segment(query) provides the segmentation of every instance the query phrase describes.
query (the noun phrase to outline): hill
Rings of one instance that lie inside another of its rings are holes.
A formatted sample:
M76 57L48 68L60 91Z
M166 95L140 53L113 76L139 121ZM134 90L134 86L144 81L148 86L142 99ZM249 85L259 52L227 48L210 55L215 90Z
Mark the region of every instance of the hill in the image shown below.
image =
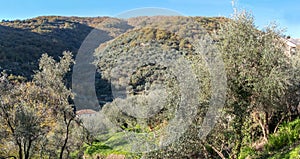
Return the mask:
M93 155L114 153L119 149L121 154L129 152L132 140L136 152L143 151L143 142L149 140L161 147L173 142L177 137L181 137L179 143L144 155L153 156L164 156L182 158L189 156L189 158L215 158L219 156L223 158L245 158L250 155L265 156L276 154L278 150L286 152L286 141L299 143L299 123L285 126L279 126L282 122L289 121L300 113L296 107L300 101L297 97L300 77L289 72L300 72L298 60L283 55L282 41L273 40L279 36L277 33L259 31L247 17L242 16L239 22L220 17L186 17L170 16L138 17L127 19L121 19L106 17L97 17L93 18L75 17L44 16L26 20L4 21L0 22L0 71L5 70L9 73L25 76L30 81L31 76L37 68L38 61L43 53L47 53L57 60L64 50L72 51L75 56L81 56L78 52L90 55L83 59L89 65L94 64L97 68L96 76L89 73L84 65L75 65L74 70L78 67L82 69L79 78L73 78L73 84L85 92L76 96L74 102L80 98L85 100L82 108L76 104L78 115L85 118L81 118L86 129L91 137L91 144L83 148L86 154ZM208 123L205 119L211 120L210 113L215 113L211 106L216 107L215 101L223 101L222 91L228 92L223 116L219 121L205 140L199 140L199 129L198 125ZM44 83L42 79L49 77L60 75L61 70L67 70L63 63L58 65L50 58L44 56L48 67L44 68L45 72L38 76L41 80L40 84L51 84L61 80L50 78ZM222 88L225 83L221 83L221 90L215 90L214 82L222 79L221 75L214 75L215 72L222 72L223 67L227 71L226 78L228 88ZM217 61L215 57L219 58L217 49L221 50L225 66ZM99 109L86 111L91 106L98 106L97 101L103 109ZM93 103L95 87L98 99ZM91 32L98 33L87 41ZM229 22L221 31L219 25ZM81 50L82 44L93 44ZM70 74L66 76L67 82L71 82ZM102 117L109 118L109 124L104 121ZM207 47L217 43L217 48ZM80 77L91 77L88 81ZM194 45L195 38L200 45ZM69 96L65 103L69 105ZM298 146L291 153L299 150ZM71 115L75 110L70 108ZM288 135L286 130L292 130ZM96 58L89 58L92 54ZM99 114L98 110L106 115ZM41 60L42 65L46 62ZM73 86L72 91L77 88ZM84 113L81 109L86 109ZM275 152L270 154L270 150Z
M55 58L61 55L63 51L70 51L76 54L81 44L91 30L106 20L111 19L111 20L120 21L116 19L107 17L72 17L50 16L42 16L36 18L24 20L4 21L0 22L0 70L6 70L10 73L24 76L30 79L33 71L37 69L37 63L42 53L46 53ZM118 28L114 28L114 26L105 26L110 33L116 36L124 32L128 29L136 26L140 26L144 27L152 23L153 18L145 17L140 17L136 18L133 18L123 22L126 27ZM218 27L219 23L224 21L226 19L224 18L193 17L194 20L202 24L204 28L210 31L214 30ZM162 17L156 17L155 19L164 18Z
M46 53L55 58L62 55L62 51L69 51L76 53L85 37L89 34L95 24L100 22L107 18L88 18L66 17L56 17L53 16L49 17L38 17L33 19L10 21L2 21L0 24L0 70L6 70L11 73L24 76L30 79L33 71L37 69L37 63L42 54Z

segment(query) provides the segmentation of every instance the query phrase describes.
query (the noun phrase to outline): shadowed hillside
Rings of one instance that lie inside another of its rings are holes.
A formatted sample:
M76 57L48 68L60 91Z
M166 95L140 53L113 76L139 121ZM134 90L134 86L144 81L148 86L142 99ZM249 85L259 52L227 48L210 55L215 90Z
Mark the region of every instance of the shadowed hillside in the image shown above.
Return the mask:
M70 51L76 54L82 42L92 29L92 26L106 18L82 18L52 17L40 17L21 21L19 20L0 23L0 70L6 70L11 73L24 76L28 78L33 74L33 70L37 70L37 64L38 60L43 53L46 53L55 58L62 55L62 51Z

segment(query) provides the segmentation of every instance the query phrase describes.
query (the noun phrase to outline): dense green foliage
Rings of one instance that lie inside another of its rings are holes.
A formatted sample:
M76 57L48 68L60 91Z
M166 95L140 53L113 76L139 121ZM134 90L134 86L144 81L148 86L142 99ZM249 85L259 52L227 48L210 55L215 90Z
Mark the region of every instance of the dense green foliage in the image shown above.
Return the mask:
M298 146L286 152L280 152L273 156L268 158L269 159L299 159L300 157L299 153L300 149L300 148L299 144Z
M299 149L299 128L300 122L299 124L300 119L296 119L295 121L282 123L279 127L279 130L275 133L270 135L268 142L265 146L265 149L262 151L255 151L255 149L250 147L244 147L241 151L241 153L239 157L240 159L244 159L250 156L253 158L262 159L260 158L267 159L295 159L300 158Z
M266 144L266 149L270 151L274 151L279 150L294 143L300 139L300 135L299 137L300 131L300 121L298 118L297 120L287 123L282 124L279 128L279 131L274 134L270 135L270 137L267 146Z

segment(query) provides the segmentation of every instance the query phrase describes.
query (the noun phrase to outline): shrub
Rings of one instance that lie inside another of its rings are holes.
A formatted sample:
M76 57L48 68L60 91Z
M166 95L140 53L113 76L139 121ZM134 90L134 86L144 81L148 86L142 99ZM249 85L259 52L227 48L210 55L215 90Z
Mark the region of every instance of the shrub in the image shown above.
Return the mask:
M291 122L282 124L279 128L279 131L275 134L270 135L270 137L267 145L266 146L267 150L272 151L280 150L280 149L284 147L292 144L296 141L300 139L300 135L299 137L300 131L300 119L296 119L296 120Z
M243 147L241 150L240 154L239 155L238 159L245 159L249 156L254 156L255 154L255 150L250 147Z

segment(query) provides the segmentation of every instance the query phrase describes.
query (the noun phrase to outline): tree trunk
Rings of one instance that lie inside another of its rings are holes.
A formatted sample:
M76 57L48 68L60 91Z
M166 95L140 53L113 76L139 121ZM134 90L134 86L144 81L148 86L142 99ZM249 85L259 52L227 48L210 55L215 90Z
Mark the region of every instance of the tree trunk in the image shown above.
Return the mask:
M26 151L24 149L25 153L25 159L29 159L31 146L32 146L32 140L29 140L29 141Z
M21 142L20 144L17 140L17 144L19 148L18 154L19 152L19 159L23 159L23 154L22 150L23 152L22 147Z
M270 116L268 112L265 112L265 125L266 135L266 139L268 139L269 131L270 133L269 127L270 129L269 125L270 123L269 116Z
M67 123L67 129L66 127L67 131L66 129L66 135L63 146L61 147L60 156L60 157L58 158L63 159L63 155L64 151L66 148L67 143L69 138L69 129L72 119L71 119L67 122L65 123ZM66 121L66 118L65 120Z
M226 159L225 156L221 153L223 152L221 152L214 147L215 146L210 145L213 150L218 154L220 158L225 159Z
M236 104L235 107L236 107L234 111L235 111L236 118L235 122L237 122L234 124L237 124L235 128L235 132L237 136L236 145L236 154L235 152L236 157L236 159L239 154L241 150L242 146L243 138L244 138L243 131L243 127L246 116L245 106L246 107L244 104Z
M237 132L238 137L237 146L236 151L237 149L237 157L240 153L241 149L244 135L243 136L242 129L244 121L242 116L239 121L240 122Z
M263 136L263 138L266 142L267 140L267 134L265 125L267 124L263 124L265 123L261 120L263 120L259 115L261 113L258 112L258 118L257 119L260 126L262 130Z

